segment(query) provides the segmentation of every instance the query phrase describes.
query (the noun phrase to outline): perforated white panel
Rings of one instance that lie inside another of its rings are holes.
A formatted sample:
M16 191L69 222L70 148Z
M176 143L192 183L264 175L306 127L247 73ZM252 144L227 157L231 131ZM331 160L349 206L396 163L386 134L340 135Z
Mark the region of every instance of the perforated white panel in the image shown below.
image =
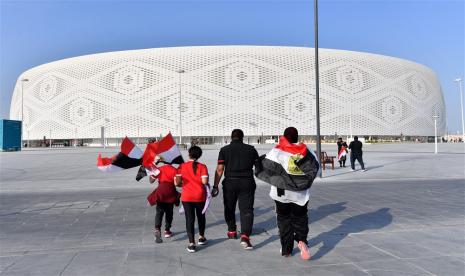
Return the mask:
M29 133L29 139L40 139L51 134L53 138L100 138L100 127L105 124L109 137L136 136L158 136L169 131L178 136L179 116L179 97L181 93L182 126L183 136L217 136L228 135L233 128L242 128L246 135L268 135L281 133L285 127L296 126L301 134L315 135L314 50L310 48L246 46L213 46L209 47L177 47L106 53L79 57L49 63L27 70L19 78L13 95L10 112L10 119L21 119L21 78L28 78L29 82L24 83L24 131ZM441 88L435 75L430 69L418 64L396 58L364 53L336 50L320 49L320 61L321 133L325 135L349 134L352 126L353 135L434 135L434 123L432 116L438 113L438 134L445 133L445 108Z

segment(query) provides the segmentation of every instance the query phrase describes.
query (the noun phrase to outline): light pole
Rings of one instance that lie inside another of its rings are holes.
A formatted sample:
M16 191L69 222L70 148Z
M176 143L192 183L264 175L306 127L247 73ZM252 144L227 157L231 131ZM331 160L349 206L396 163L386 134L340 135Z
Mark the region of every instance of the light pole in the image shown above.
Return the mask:
M433 117L434 121L434 134L435 138L434 136L435 142L435 152L433 153L437 154L438 151L437 146L437 120L439 117L438 115L434 115Z
M462 142L464 142L465 144L465 132L464 119L463 102L463 96L462 83L462 79L460 78L458 78L453 81L456 82L457 82L459 86L460 96L461 112L462 130Z
M179 144L183 143L182 142L182 88L181 75L186 72L180 68L177 72L179 75Z
M318 173L320 178L322 177L321 166L321 153L320 122L319 99L319 67L318 44L318 0L314 0L314 28L315 50L315 81L316 95L315 93L316 99L316 121L317 139L316 143L318 159L320 160L320 168Z
M22 125L21 134L21 148L22 146L23 141L24 135L23 137L24 121L24 83L29 81L30 80L26 78L22 78L24 79L21 79L21 127Z

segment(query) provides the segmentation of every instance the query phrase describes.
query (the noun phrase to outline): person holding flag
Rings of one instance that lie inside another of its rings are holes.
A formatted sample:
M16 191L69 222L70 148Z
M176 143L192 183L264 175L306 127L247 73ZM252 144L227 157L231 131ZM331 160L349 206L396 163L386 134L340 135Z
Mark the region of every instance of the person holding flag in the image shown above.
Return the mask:
M297 241L300 252L301 258L305 260L310 260L310 254L307 243L307 238L309 230L308 223L308 210L307 208L310 195L310 188L317 175L320 166L318 160L311 150L303 143L298 143L298 132L296 128L292 127L287 127L284 132L284 136L281 137L277 146L271 150L268 154L261 156L255 170L255 175L261 180L271 185L270 196L275 202L276 206L277 220L281 244L281 252L282 256L289 257L293 250L294 244L294 240Z
M186 250L191 253L196 252L196 245L194 235L195 219L197 215L199 234L198 244L203 245L207 243L205 236L206 221L204 208L206 208L209 191L208 184L209 178L207 166L197 161L202 156L202 151L200 147L196 146L192 146L188 151L189 157L189 161L181 164L178 168L176 176L176 185L182 187L181 200L186 220L186 229L189 240L189 243Z
M346 167L345 164L347 158L347 154L348 150L347 151L348 146L344 140L340 137L339 137L337 142L338 152L338 160L341 168L342 167Z
M172 226L174 205L179 206L179 194L176 189L175 184L175 178L177 171L177 169L171 165L165 164L166 165L157 166L157 171L155 174L151 174L149 179L150 183L158 182L158 187L147 197L151 206L156 205L155 225L154 234L156 243L162 243L161 232L161 227L163 218L165 215L165 226L164 237L168 238L172 237L171 226ZM161 162L157 162L158 165Z

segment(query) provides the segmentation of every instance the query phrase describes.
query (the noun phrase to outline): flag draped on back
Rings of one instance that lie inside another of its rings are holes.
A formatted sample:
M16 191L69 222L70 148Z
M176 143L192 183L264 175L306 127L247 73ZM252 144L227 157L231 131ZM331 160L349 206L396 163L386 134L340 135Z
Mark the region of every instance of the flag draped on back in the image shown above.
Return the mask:
M340 160L345 159L347 154L347 150L345 146L341 146L341 149L338 154L338 160Z
M274 148L265 156L261 156L259 164L257 164L255 174L258 178L278 188L286 190L297 191L308 189L312 184L316 176L319 169L319 164L318 160L314 154L310 152L305 144L299 143L297 144L289 143L285 137L281 137L278 145Z
M129 138L125 137L121 144L121 149L119 153L110 158L106 157L102 157L100 153L98 156L97 163L97 168L104 172L114 172L139 166L142 164L142 159L143 153Z

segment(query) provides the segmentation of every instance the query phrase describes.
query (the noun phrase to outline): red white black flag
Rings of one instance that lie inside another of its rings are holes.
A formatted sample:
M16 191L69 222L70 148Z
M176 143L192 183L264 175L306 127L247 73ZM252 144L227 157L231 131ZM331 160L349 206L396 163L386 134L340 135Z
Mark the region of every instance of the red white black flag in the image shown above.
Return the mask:
M121 147L121 151L117 154L110 158L102 157L101 154L98 155L97 166L101 171L106 172L114 172L139 166L142 164L142 159L143 153L129 138L125 137L122 142Z
M159 141L153 142L148 144L143 155L142 159L142 163L137 174L136 179L138 181L147 175L152 175L156 176L158 173L158 169L155 164L156 160L154 160L158 157L160 161L169 164L180 164L184 162L182 155L170 132L168 135L164 137Z
M316 176L319 169L319 162L315 155L311 152L310 152L305 144L299 143L295 144L288 142L286 138L283 135L280 139L279 144L274 148L265 156L261 156L255 168L255 175L261 180L283 190L300 191L310 188Z

